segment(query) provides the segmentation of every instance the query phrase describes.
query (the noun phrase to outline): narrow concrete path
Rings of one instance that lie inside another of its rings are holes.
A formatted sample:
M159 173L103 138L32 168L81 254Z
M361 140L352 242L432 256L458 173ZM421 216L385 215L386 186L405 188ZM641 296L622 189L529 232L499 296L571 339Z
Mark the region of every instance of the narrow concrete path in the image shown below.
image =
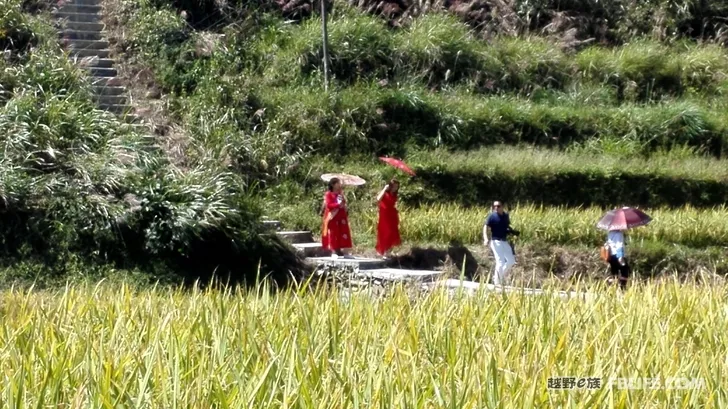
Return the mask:
M481 289L492 292L503 292L511 294L520 294L532 296L541 295L554 295L564 299L573 299L592 300L596 298L596 294L570 291L555 291L551 292L540 289L502 286L465 280L443 278L443 272L434 270L413 270L393 268L387 268L385 260L360 257L344 258L332 258L330 254L322 249L320 242L315 241L311 231L289 231L281 230L281 223L273 220L264 220L265 224L280 237L292 245L297 251L305 256L308 263L320 267L329 265L354 267L357 272L356 278L393 282L409 281L422 283L427 288L433 288L442 287L453 290L461 289L471 294Z

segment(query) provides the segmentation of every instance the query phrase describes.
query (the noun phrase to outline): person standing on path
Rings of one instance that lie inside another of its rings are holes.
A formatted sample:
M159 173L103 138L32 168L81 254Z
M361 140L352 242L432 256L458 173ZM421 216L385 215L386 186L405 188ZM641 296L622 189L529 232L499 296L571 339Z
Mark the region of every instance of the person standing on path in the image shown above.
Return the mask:
M324 211L322 227L322 247L333 252L333 256L344 256L342 249L349 249L353 247L348 217L346 202L343 194L342 183L338 178L332 178L328 184L328 190L324 196Z
M493 285L504 285L509 271L515 263L515 256L512 248L507 239L507 235L512 232L510 225L510 219L508 213L504 211L501 202L497 201L493 204L492 212L486 218L483 229L483 242L486 247L489 243L496 261L493 279Z
M618 278L620 287L622 290L626 289L628 279L630 275L630 267L625 256L625 235L623 231L617 230L612 230L608 232L607 241L605 244L609 250L609 255L608 262L610 266L612 276L610 281L613 281Z
M384 258L389 250L401 244L401 238L399 230L399 216L396 207L397 198L398 198L399 183L396 179L392 179L377 196L379 211L379 216L377 230L377 237L376 250L379 255Z

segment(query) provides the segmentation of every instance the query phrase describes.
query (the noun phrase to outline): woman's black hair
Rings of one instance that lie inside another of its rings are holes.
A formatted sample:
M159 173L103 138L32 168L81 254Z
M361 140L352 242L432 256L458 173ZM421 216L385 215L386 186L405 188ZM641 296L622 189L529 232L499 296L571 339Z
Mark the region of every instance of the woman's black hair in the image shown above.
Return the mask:
M340 179L338 178L333 178L329 180L328 185L328 191L333 192L334 188L335 185L340 182Z

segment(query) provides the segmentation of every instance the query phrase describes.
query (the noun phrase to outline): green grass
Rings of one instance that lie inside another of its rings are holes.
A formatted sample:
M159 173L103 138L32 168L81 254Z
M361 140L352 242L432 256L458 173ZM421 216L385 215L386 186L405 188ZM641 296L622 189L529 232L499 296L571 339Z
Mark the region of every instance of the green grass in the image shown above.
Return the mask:
M563 150L552 150L540 148L497 146L462 152L443 149L426 150L411 149L401 157L416 171L417 177L411 178L382 164L377 158L366 155L351 155L344 162L332 156L315 156L301 163L291 181L273 186L268 194L275 195L279 192L278 200L296 200L302 196L318 196L321 185L318 176L325 173L342 172L359 175L369 182L364 190L374 196L385 180L397 175L408 185L400 197L404 204L413 205L454 202L464 205L486 205L497 198L511 202L577 206L585 205L612 206L619 204L654 207L692 205L698 207L710 207L722 205L728 198L728 162L695 155L693 149L675 149L671 151L659 151L646 156L625 153L631 148L629 143L594 139L588 144Z
M623 298L602 290L594 301L566 300L544 296L478 294L472 297L449 297L442 290L414 298L397 289L388 297L376 300L362 293L343 300L337 292L295 293L238 292L138 290L115 286L71 286L55 292L7 291L2 295L3 329L0 334L3 405L19 408L44 406L85 407L120 406L157 408L184 407L283 407L334 408L355 407L521 407L525 405L589 407L723 407L727 397L721 385L728 374L722 362L728 339L718 324L725 320L725 285L706 287L667 282L633 290ZM609 378L674 377L703 379L702 390L624 390L606 386ZM592 391L548 391L547 378L556 376L601 377L603 388Z
M407 155L407 162L421 169L438 167L448 172L481 173L508 171L518 174L571 172L602 173L606 174L623 172L629 174L662 176L677 179L698 179L722 181L728 180L728 161L696 156L690 149L679 149L654 153L648 156L637 156L622 152L616 146L612 148L611 141L597 139L582 147L575 147L567 151L563 151L535 148L516 148L504 146L498 146L463 152L453 152L441 149L428 151L415 151ZM629 142L618 141L623 145Z
M557 40L531 35L516 38L503 35L484 42L473 30L453 16L442 13L425 14L393 32L388 29L385 22L339 3L330 18L329 37L332 75L337 83L348 84L359 80L388 78L399 83L420 83L429 87L446 88L459 85L477 93L513 92L525 95L534 95L544 89L566 89L575 84L602 84L614 87L620 101L652 101L673 95L681 95L688 91L696 91L710 95L720 95L726 84L725 52L720 46L708 44L699 45L684 41L669 46L653 40L635 38L623 46L613 49L601 46L578 50L575 56L560 48ZM270 85L307 84L306 77L313 73L318 75L321 67L321 40L319 19L309 18L296 27L280 21L268 21L261 34L254 35L251 60L257 62L256 72Z
M616 106L601 106L573 100L557 103L553 101L537 102L515 97L484 97L458 91L433 93L418 86L403 86L397 89L383 88L375 84L360 84L340 89L328 95L316 88L296 86L272 88L251 86L247 89L259 108L266 110L257 128L285 134L292 144L342 156L354 153L387 153L402 154L408 145L424 148L443 147L462 150L474 149L482 146L527 144L548 147L568 147L584 144L601 144L604 148L629 154L648 154L657 150L688 146L706 155L720 155L725 149L726 129L723 117L719 112L688 101L673 101L652 105L628 104ZM216 121L213 116L205 121Z
M353 155L413 154L422 176L403 195L405 215L445 221L444 211L464 212L470 217L494 195L511 202L542 202L556 206L582 204L607 205L609 200L654 206L712 206L725 201L722 162L700 157L724 155L728 125L724 119L725 51L713 44L684 41L663 42L643 39L615 47L598 46L570 51L561 48L557 39L534 35L483 37L449 14L428 12L399 28L389 28L384 21L337 2L331 18L333 84L329 95L320 90L318 19L307 17L292 25L273 12L204 26L226 34L218 37L197 29L198 17L185 24L177 9L166 3L121 3L114 18L128 29L117 44L132 61L151 68L168 99L169 119L184 138L183 163L172 162L154 139L93 108L88 78L68 61L60 49L48 18L27 13L28 2L9 1L0 28L12 49L10 57L2 62L0 123L5 151L1 175L3 255L22 258L30 254L80 252L105 261L173 259L175 268L222 269L238 275L237 265L254 265L264 248L276 261L281 254L256 238L262 208L256 187L278 186L267 195L283 209L287 200L296 199L294 223L316 226L315 206L319 200L307 186L296 186L307 159L325 157L343 164L354 164ZM694 215L702 232L678 236L663 230L649 240L681 243L691 247L724 245L723 233L716 210ZM464 226L452 231L438 230L419 220L422 229L404 232L414 242L456 239L474 241ZM526 240L543 239L551 243L595 243L593 233L567 233L548 227ZM571 153L526 152L524 145L563 149ZM614 161L599 155L631 156L619 174ZM520 148L493 152L466 152L499 145L516 145ZM468 177L480 180L485 172L493 179L467 186ZM593 187L572 194L577 180ZM516 186L512 191L493 189L504 181ZM200 262L214 250L215 266ZM688 170L665 171L666 165L679 165ZM628 187L641 180L647 188L632 190ZM624 194L611 197L606 193L611 186ZM444 155L447 165L438 166L437 155ZM373 181L386 174L370 170ZM372 217L361 227L371 232ZM519 165L512 177L507 164ZM364 172L370 164L357 160ZM304 214L311 203L312 218Z
M306 18L299 24L290 24L272 15L225 27L226 37L209 40L215 52L201 52L206 34L183 24L173 7L136 6L120 10L122 23L132 28L119 43L133 60L149 64L163 89L181 98L169 106L195 140L215 153L227 149L232 161L267 163L272 168L288 168L290 159L310 150L345 155L354 152L397 153L409 144L428 148L442 146L466 150L485 145L526 143L560 148L599 139L616 144L621 141L631 154L687 145L718 157L724 151L727 129L723 114L726 77L725 52L718 46L686 42L664 43L642 40L616 48L592 47L570 55L552 41L536 36L482 40L450 15L428 14L400 29L388 29L383 21L338 3L330 24L333 80L331 94L321 92L319 20ZM253 144L262 139L253 156L228 150ZM283 151L282 162L269 153Z

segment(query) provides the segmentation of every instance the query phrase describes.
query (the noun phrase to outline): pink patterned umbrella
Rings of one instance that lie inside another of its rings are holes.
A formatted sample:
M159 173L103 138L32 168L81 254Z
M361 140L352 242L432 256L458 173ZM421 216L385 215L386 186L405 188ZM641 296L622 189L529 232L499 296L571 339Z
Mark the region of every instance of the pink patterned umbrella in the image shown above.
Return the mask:
M609 231L618 230L625 230L649 224L652 220L650 216L637 209L629 207L624 207L620 209L615 209L607 212L597 224L598 228Z

